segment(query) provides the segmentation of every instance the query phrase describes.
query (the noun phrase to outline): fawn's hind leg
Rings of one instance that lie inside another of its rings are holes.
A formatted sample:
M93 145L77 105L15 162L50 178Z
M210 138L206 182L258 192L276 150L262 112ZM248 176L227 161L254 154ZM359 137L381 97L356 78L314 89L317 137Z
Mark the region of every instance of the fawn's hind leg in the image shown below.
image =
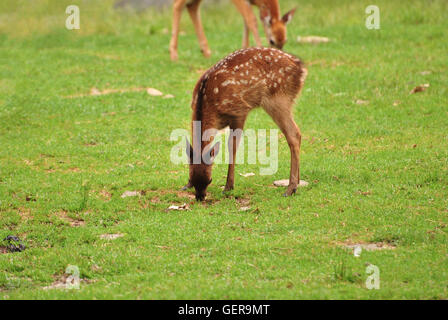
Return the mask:
M289 146L291 155L291 160L289 184L284 196L289 196L295 193L300 179L300 160L301 134L299 129L294 120L292 112L292 107L293 101L286 99L277 99L274 105L272 102L268 105L264 106L264 108L277 124L285 136Z
M297 187L300 180L300 158L301 136L300 131L293 118L291 113L291 117L286 117L280 120L278 124L280 128L284 134L287 140L290 149L291 157L291 162L289 184L284 196L289 196L296 192Z

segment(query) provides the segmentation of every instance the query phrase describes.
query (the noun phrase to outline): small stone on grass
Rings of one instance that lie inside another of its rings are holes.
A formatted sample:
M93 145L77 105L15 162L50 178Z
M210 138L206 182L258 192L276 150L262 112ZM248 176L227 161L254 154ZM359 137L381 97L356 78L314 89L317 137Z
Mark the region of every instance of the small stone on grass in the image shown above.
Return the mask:
M289 184L289 179L282 179L284 180L280 180L274 181L274 186L279 187L287 187ZM298 186L300 187L304 187L309 185L309 183L301 179Z

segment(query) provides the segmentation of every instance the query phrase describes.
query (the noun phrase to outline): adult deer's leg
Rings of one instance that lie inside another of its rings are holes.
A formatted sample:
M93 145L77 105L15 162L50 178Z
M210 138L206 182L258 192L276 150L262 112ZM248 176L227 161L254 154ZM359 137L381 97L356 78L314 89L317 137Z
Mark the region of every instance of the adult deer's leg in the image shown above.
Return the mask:
M200 15L199 8L201 0L194 0L194 1L188 4L187 3L187 8L194 25L195 29L199 42L200 47L203 54L206 58L210 57L211 53L208 44L203 28Z
M173 6L173 11L172 30L172 34L170 44L170 52L171 60L177 60L178 58L177 47L178 41L179 27L182 11L184 7L187 0L175 0Z
M247 24L244 20L244 29L243 34L242 47L244 48L248 48L250 44L249 33L249 29Z
M230 132L228 143L229 159L229 163L227 179L226 185L224 191L228 191L233 190L234 186L234 176L236 156L237 149L242 136L245 118L235 119L231 121L229 126L231 131Z
M289 196L296 192L300 178L300 159L301 137L300 131L294 120L291 108L293 101L279 100L275 106L271 104L265 107L265 109L270 115L279 127L285 136L289 146L291 155L291 162L289 184L284 196Z
M232 0L234 4L240 13L243 17L245 24L250 31L252 32L257 46L261 48L262 44L258 31L257 21L249 3L245 0ZM245 46L245 40L243 36L243 47L247 47ZM247 42L247 46L248 46L248 40Z

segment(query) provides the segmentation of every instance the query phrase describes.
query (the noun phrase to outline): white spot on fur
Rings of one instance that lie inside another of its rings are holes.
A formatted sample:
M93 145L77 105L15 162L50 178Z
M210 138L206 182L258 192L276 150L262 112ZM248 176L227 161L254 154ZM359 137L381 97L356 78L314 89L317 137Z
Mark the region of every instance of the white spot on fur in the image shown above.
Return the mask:
M233 79L229 79L225 81L220 85L224 87L230 84L235 84L235 81Z

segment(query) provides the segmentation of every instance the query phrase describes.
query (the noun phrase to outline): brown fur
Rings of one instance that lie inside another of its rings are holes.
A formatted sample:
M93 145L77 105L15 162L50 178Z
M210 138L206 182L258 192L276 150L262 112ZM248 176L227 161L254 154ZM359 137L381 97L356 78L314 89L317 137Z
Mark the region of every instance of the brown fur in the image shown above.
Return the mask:
M222 129L228 126L234 130L243 129L248 113L253 109L260 106L270 115L284 133L291 150L291 166L290 183L285 195L290 195L295 192L299 181L299 157L301 137L300 132L293 119L292 110L293 103L303 86L307 71L302 62L293 56L276 49L266 48L252 48L236 51L219 62L202 76L196 85L193 95L192 110L192 121L201 121L200 137L193 129L192 135L193 143L191 154L203 154L205 149L212 156L216 155L217 151L216 145L212 147L212 141L203 141L198 145L204 132L209 129ZM196 188L196 196L198 200L204 199L207 186L211 181L212 164L206 164L201 159L201 163L190 164L190 178L188 186ZM229 170L225 190L231 190L234 186L234 163L239 137L235 136L228 140L236 147L231 148Z
M264 27L267 39L272 47L281 49L287 41L286 25L291 19L296 9L290 11L282 17L280 17L280 9L278 0L245 0L231 0L242 16L244 21L243 49L249 47L249 33L252 32L257 46L261 47L262 43L258 33L258 28L256 18L251 8L251 5L258 7L260 12L260 18ZM175 0L173 6L172 36L170 43L170 55L172 60L177 60L178 57L177 48L179 29L179 25L183 8L187 7L188 11L193 23L199 42L201 50L205 57L209 57L211 54L203 28L199 11L200 4L202 0Z

